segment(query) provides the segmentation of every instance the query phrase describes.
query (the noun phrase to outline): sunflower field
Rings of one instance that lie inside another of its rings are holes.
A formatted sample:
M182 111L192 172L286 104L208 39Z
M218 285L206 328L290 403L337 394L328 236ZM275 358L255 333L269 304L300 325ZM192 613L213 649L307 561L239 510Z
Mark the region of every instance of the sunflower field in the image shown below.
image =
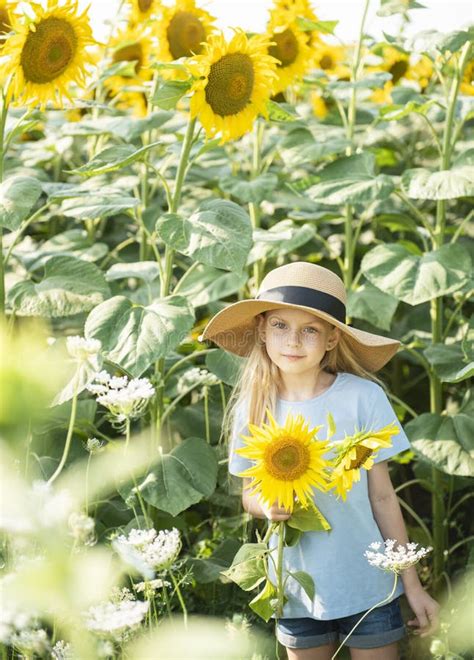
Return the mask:
M226 406L244 360L199 339L208 319L232 302L254 296L265 274L276 266L300 260L323 265L340 275L349 293L347 323L400 340L402 348L380 374L412 446L389 464L411 540L434 548L417 569L424 587L441 602L441 627L430 639L408 635L400 647L404 660L471 658L473 565L472 480L474 473L474 403L469 379L473 374L472 251L474 180L474 30L445 33L429 30L405 37L411 10L425 11L416 0L376 0L379 18L401 14L400 32L375 41L366 20L370 0L363 2L356 41L342 43L336 21L321 21L309 0L273 0L265 33L222 32L201 0L124 0L103 40L94 39L89 14L73 0L0 1L0 643L3 660L18 658L202 658L272 660L286 655L275 642L273 622L261 611L261 553L242 553L243 543L258 546L266 527L242 509L241 480L228 474L228 436L223 432Z

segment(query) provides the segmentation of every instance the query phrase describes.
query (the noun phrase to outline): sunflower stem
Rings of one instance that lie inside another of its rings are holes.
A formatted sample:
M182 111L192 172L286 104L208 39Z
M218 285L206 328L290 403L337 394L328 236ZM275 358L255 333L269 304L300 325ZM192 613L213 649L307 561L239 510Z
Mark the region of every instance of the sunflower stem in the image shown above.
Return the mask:
M5 129L8 110L8 104L6 99L7 89L2 92L1 100L0 129L0 185L3 181L4 169L4 155L5 157L4 147ZM3 260L3 226L0 226L0 319L4 318L5 310L5 268Z
M256 119L254 127L253 140L253 149L251 171L251 180L257 178L261 172L261 153L264 129L264 122ZM260 226L260 203L249 202L249 213L254 231ZM260 284L262 278L264 262L263 260L257 260L254 264L253 270L254 276L254 285L256 291Z
M277 602L276 617L281 619L283 612L284 595L283 574L283 557L284 539L286 527L284 521L280 521L278 524L278 539L277 562Z

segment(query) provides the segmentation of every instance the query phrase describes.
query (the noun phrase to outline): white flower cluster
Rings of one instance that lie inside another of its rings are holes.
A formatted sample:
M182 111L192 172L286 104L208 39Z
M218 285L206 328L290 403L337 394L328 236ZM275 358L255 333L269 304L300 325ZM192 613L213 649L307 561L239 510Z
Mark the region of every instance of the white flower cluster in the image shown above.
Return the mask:
M183 394L189 391L198 385L210 386L220 383L219 379L212 373L205 369L193 367L180 376L177 385L177 390L178 394Z
M73 654L71 645L63 640L58 640L51 650L51 658L54 660L72 660L74 656Z
M129 419L134 419L140 416L144 411L148 402L155 394L155 389L147 378L136 378L129 381L127 376L120 377L112 376L104 370L96 374L94 383L90 384L87 389L97 396L97 402L106 407L110 412L112 421L120 424Z
M9 645L14 637L19 635L38 626L36 614L30 612L26 612L22 610L14 603L8 600L4 591L4 586L13 579L14 574L4 575L0 581L0 600L1 604L0 611L0 644Z
M68 524L71 536L74 538L77 543L87 545L93 545L95 541L95 520L83 513L77 513L73 512L68 519Z
M67 351L71 357L79 362L90 361L94 362L94 359L101 350L101 341L94 339L86 339L77 335L68 337L67 336L66 343Z
M50 644L47 632L43 628L31 630L23 630L10 636L9 644L21 650L26 655L34 654L42 656L50 649Z
M116 599L106 601L95 606L90 607L85 614L85 625L87 629L101 637L111 639L117 642L122 642L127 640L139 627L147 613L150 603L131 599L128 594L123 599L117 602Z
M170 530L161 530L157 533L154 528L145 530L132 529L127 536L121 535L114 540L112 545L125 561L132 564L141 572L145 574L143 567L156 572L164 570L170 567L176 559L181 549L181 541L178 529L174 528Z
M143 581L136 584L134 586L135 591L139 593L144 593L147 597L147 594L151 594L159 589L164 588L171 587L171 582L164 580L157 578L159 579L155 579L147 581Z
M432 547L421 547L417 551L418 543L407 543L406 547L400 544L395 548L397 541L392 539L385 539L383 552L377 552L382 546L382 542L375 542L370 544L371 550L363 552L370 564L386 571L399 574L402 571L417 563L433 549Z

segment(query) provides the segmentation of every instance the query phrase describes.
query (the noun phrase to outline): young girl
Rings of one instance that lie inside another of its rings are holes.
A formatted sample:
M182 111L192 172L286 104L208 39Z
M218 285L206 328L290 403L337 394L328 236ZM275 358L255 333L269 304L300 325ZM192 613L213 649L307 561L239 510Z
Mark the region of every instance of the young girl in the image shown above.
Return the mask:
M255 298L231 304L213 317L201 335L229 351L248 358L229 402L226 428L232 429L229 472L237 475L254 464L234 452L236 448L245 446L240 434L249 435L248 422L259 425L266 421L264 411L268 406L279 425L283 425L288 413L302 413L311 428L326 424L326 414L331 411L336 425L334 442L354 433L355 428L379 429L397 418L380 383L373 374L396 353L399 341L357 330L345 323L346 292L342 280L327 268L304 262L294 262L272 270L264 279ZM379 450L371 470L361 470L360 481L355 483L344 502L331 493L315 492L314 501L332 527L331 531L305 532L297 545L284 548L284 571L305 571L313 577L316 593L312 602L296 580L287 580L285 591L288 600L276 628L278 640L286 647L289 660L329 660L337 647L365 611L388 596L392 590L393 576L369 564L363 554L372 542L392 538L405 545L408 539L399 504L390 479L387 460L410 446L404 430L392 438L392 447ZM376 608L364 619L347 641L353 660L395 660L398 656L398 641L406 634L398 599L403 591L415 616L407 624L416 627L421 636L429 635L437 626L439 605L422 588L415 566L404 572L390 603ZM245 490L251 479L244 478L242 498L244 509L255 517L278 521L289 519L289 513L277 505L263 506ZM275 548L277 543L275 534L269 544ZM318 437L325 438L324 427Z

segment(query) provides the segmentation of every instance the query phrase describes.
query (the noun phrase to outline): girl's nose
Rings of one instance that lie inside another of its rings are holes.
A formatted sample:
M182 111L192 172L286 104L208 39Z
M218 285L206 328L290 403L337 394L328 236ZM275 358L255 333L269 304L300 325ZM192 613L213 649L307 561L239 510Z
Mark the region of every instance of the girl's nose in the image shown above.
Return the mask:
M288 332L288 336L287 343L291 345L296 344L294 345L298 345L300 342L300 332L297 330L293 331L289 330Z

